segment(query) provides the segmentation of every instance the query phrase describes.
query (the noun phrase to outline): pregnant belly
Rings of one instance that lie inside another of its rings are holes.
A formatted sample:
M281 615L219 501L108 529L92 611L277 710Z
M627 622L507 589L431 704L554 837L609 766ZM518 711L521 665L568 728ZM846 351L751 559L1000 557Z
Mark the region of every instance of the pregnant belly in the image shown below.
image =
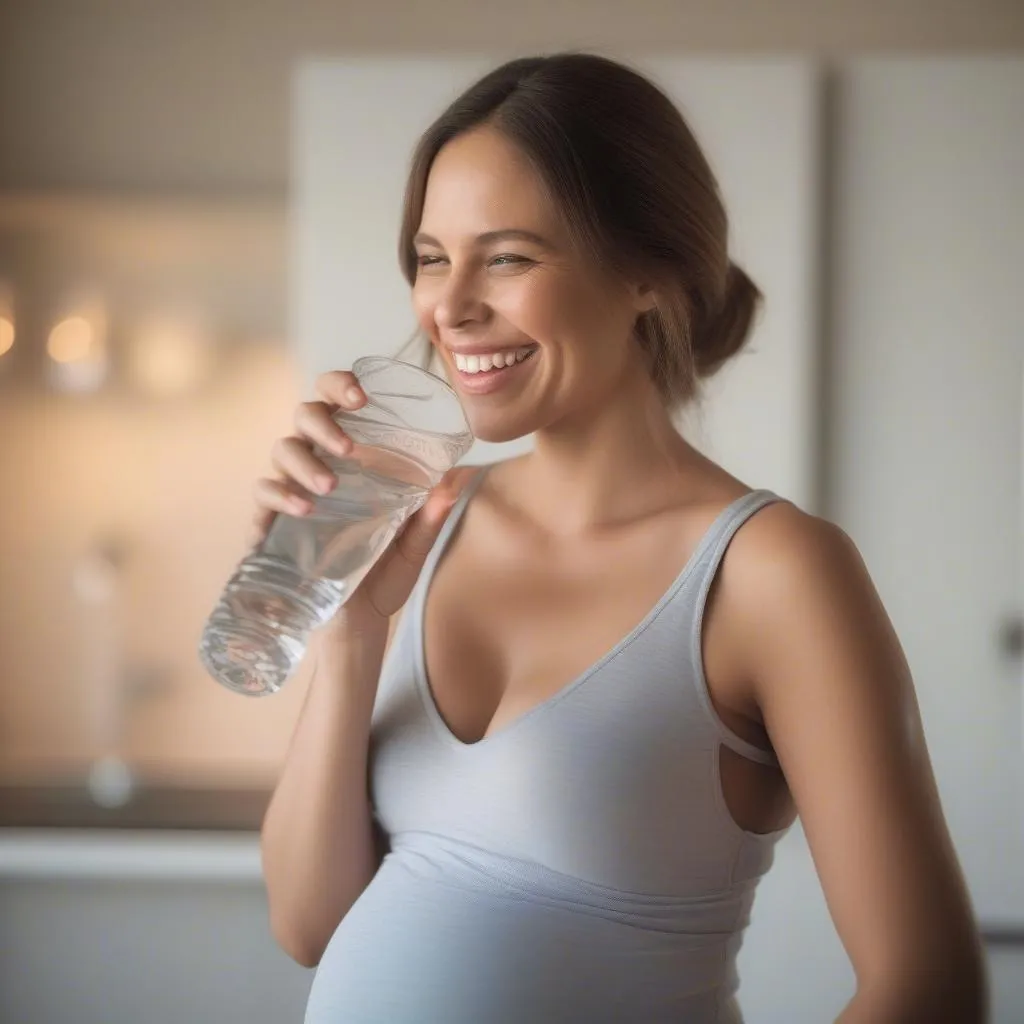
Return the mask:
M374 879L343 920L324 953L310 993L305 1024L522 1024L526 1021L599 1024L631 1021L731 1024L739 1019L731 998L731 962L721 936L695 935L641 925L619 906L610 913L560 897L546 884L528 888L519 875L450 856L400 848L387 857Z

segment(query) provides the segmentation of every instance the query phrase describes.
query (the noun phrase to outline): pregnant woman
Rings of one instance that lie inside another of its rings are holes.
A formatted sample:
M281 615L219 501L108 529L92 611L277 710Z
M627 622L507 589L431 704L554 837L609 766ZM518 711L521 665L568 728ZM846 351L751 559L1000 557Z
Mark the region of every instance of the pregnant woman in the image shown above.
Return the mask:
M676 107L646 78L606 58L577 54L512 61L473 84L425 133L415 154L405 198L399 253L428 350L458 391L475 435L490 442L535 435L530 455L449 475L310 649L308 696L263 826L262 847L273 933L296 961L318 967L307 1008L307 1024L738 1023L736 960L758 882L771 865L774 845L799 813L833 918L857 976L842 1024L979 1023L986 1001L978 934L933 780L907 664L856 549L838 528L734 477L693 448L673 425L676 412L699 395L700 383L742 348L761 296L728 254L726 214L709 165ZM334 482L312 445L344 455L351 444L330 417L365 401L354 378L344 371L326 374L273 455L275 475L257 484L257 539L277 513L303 514Z

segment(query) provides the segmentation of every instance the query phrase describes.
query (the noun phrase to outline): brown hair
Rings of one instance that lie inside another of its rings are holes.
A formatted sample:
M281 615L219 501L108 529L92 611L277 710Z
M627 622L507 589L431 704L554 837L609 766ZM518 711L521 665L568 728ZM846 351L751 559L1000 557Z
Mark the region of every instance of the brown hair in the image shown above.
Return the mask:
M711 375L744 346L761 294L748 276L727 257L728 221L715 178L682 114L665 94L638 72L609 59L589 54L568 53L512 60L484 76L459 96L423 135L415 151L406 190L400 237L400 262L410 285L418 272L413 239L419 227L430 168L440 149L455 137L485 124L499 131L522 151L551 193L576 246L614 272L644 275L656 286L657 306L637 320L636 333L659 391L672 404L693 398L700 379Z

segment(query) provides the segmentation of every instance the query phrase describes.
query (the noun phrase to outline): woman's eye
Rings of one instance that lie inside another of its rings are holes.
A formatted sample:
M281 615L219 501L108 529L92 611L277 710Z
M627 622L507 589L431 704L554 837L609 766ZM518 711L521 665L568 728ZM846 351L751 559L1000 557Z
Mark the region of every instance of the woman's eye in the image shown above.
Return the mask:
M444 262L443 258L437 255L425 254L417 255L417 263L419 267L432 267Z
M521 255L510 253L503 253L497 255L488 261L488 265L495 268L508 267L516 267L521 268L531 265L533 261ZM436 254L419 254L416 258L417 266L421 269L426 270L434 268L439 268L448 264L447 258Z
M525 257L516 254L504 253L496 256L491 260L491 264L495 266L500 266L523 265L533 262Z

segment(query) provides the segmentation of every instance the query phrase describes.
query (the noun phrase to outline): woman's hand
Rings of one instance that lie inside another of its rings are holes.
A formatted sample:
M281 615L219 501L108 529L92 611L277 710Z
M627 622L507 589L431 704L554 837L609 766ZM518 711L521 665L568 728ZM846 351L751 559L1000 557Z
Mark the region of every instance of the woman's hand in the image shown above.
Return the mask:
M315 387L317 400L301 404L295 416L295 434L278 440L271 451L275 476L257 480L254 494L257 507L250 537L254 546L264 539L278 513L302 517L312 511L314 496L328 494L337 484L332 470L314 453L314 446L340 458L350 455L354 444L332 417L340 410L357 410L365 404L366 397L353 373L333 370L318 377ZM431 492L424 506L406 522L398 536L341 609L329 628L351 635L387 630L389 618L400 610L408 598L426 558L452 506L474 470L468 467L451 470Z

